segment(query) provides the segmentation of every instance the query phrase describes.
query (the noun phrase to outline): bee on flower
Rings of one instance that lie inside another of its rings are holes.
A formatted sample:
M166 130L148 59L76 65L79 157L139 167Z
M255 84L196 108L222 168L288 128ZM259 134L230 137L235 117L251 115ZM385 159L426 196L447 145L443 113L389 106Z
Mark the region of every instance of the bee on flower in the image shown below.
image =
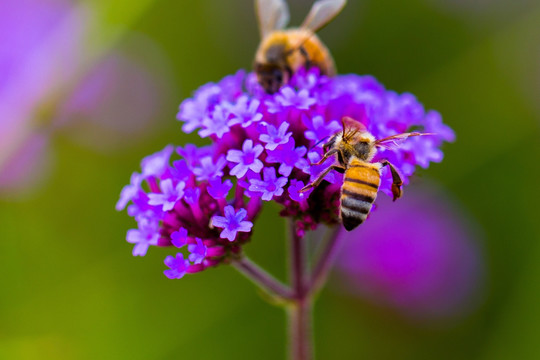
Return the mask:
M275 202L282 205L281 215L294 221L298 236L323 224L332 226L349 219L343 215L341 190L344 184L343 171L331 167L335 160L328 154L342 128L342 118L350 118L370 135L379 149L372 157L373 162L387 161L393 165L380 168L378 190L396 198L402 186L407 185L417 166L428 167L430 163L442 161L441 144L454 139L453 131L444 124L436 111L428 111L410 94L399 94L387 90L371 76L348 75L329 77L312 68L298 71L276 94L265 94L255 74L241 71L218 82L204 85L180 105L177 117L185 132L194 132L210 141L211 145L199 148L189 144L182 147L169 146L142 161L141 171L134 174L129 185L124 188L116 209L128 208L128 214L136 220L140 233L129 232L128 241L135 245L134 255L144 255L151 246L169 246L183 249L183 260L167 258L167 266L178 270L178 274L193 273L230 261L241 254L243 245L248 242L256 228L255 223L264 202ZM431 136L409 136L399 147L381 146L384 142L375 139L395 139L396 135L413 128ZM401 181L395 181L397 172Z
M426 111L413 95L387 91L373 76L337 75L330 54L314 33L336 15L345 4L345 0L318 0L300 29L283 29L288 21L288 12L284 0L257 0L258 15L263 39L256 56L254 73L240 71L217 82L204 85L180 104L177 116L185 133L195 133L210 144L199 148L191 144L176 147L171 145L143 159L140 171L133 174L129 185L124 188L117 204L118 211L126 208L137 224L137 229L128 231L127 241L134 244L133 255L142 256L153 246L171 247L174 253L164 258L166 278L176 279L222 264L230 264L250 279L280 304L287 304L292 359L311 359L309 318L314 295L324 283L336 253L340 229L352 230L367 219L379 190L395 199L399 198L418 166L426 168L433 162L439 162L443 159L442 144L454 140L454 134L436 111ZM281 206L280 215L290 222L290 285L285 285L262 269L245 255L243 248L257 230L256 222L265 202L273 202ZM331 236L320 244L319 255L309 267L305 233L322 225L331 228ZM388 146L390 142L407 139L399 147ZM345 122L354 123L354 127L346 126Z

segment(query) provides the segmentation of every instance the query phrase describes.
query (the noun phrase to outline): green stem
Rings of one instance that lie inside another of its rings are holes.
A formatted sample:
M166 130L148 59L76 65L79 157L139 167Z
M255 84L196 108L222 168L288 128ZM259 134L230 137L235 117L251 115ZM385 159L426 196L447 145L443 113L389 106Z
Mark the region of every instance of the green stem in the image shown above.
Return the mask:
M316 294L325 284L330 270L338 253L340 242L339 232L343 229L338 225L331 229L330 230L330 234L323 244L323 247L314 266L308 286L309 290L311 294Z
M309 360L313 359L312 322L312 303L311 299L305 299L301 300L295 300L292 305L288 309L289 332L290 360Z
M242 257L233 261L232 264L236 269L260 288L270 295L284 299L291 299L294 295L290 287L282 283L245 256Z
M312 322L314 297L326 281L329 272L337 253L339 245L339 234L341 227L337 226L331 230L330 235L323 244L311 275L308 268L308 255L306 239L297 235L296 227L292 220L289 226L290 236L289 240L290 250L290 287L282 283L245 256L234 259L231 263L235 268L268 294L286 301L279 304L286 304L289 333L289 360L314 360Z
M296 227L291 220L290 229L290 246L291 244L290 259L291 283L294 296L292 304L288 307L289 337L290 360L309 360L313 359L312 322L312 301L309 289L307 287L308 283L307 270L307 254L305 240L301 237L297 236Z

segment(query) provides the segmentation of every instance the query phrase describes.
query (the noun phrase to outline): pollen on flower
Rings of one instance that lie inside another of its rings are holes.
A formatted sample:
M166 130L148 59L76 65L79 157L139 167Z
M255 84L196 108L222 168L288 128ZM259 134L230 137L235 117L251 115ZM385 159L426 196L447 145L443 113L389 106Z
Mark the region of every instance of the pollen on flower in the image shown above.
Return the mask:
M274 201L282 206L281 215L294 220L299 235L322 224L333 225L339 222L339 199L343 175L333 170L329 172L319 186L304 192L299 191L320 175L335 160L331 158L320 165L312 165L322 158L324 141L341 130L340 120L345 116L356 119L377 139L412 130L431 133L436 135L411 138L397 149L380 149L374 161L386 158L393 163L407 184L418 166L425 167L442 160L441 144L446 141L454 141L454 134L435 111L425 111L423 106L412 94L400 94L387 90L371 76L345 75L330 77L322 76L317 69L300 69L279 92L269 95L261 88L254 74L241 71L218 82L204 85L180 105L177 118L182 124L182 131L204 138L211 145L200 147L190 144L175 147L170 146L142 160L140 173L134 173L129 184L122 191L116 209L121 210L127 207L128 214L137 221L137 229L128 231L127 241L134 244L133 255L144 255L150 246L170 246L183 252L166 258L165 275L170 278L179 278L224 263L242 251L242 246L249 241L264 201ZM391 196L392 175L385 168L382 172L380 190Z

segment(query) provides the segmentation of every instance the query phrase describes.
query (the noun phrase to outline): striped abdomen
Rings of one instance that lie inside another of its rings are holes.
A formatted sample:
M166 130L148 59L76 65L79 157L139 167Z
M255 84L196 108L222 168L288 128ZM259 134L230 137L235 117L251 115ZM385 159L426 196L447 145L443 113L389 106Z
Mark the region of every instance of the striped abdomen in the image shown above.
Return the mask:
M348 167L345 172L341 195L341 216L343 224L346 230L350 231L360 225L367 217L376 198L380 183L380 163L370 163L355 159L351 159Z

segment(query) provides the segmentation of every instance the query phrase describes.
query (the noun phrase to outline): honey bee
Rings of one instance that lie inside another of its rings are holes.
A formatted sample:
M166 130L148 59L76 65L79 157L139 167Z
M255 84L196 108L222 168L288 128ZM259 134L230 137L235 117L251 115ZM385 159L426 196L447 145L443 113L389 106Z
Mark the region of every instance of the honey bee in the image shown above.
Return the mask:
M323 145L324 155L315 165L319 165L325 162L330 156L336 156L337 163L330 166L319 175L317 179L300 190L305 191L320 184L326 175L333 169L345 175L341 191L341 198L340 215L344 228L349 232L364 222L370 212L377 195L380 184L381 169L387 165L390 169L393 183L391 189L394 201L402 196L402 180L396 168L387 159L374 163L372 161L379 147L391 148L390 143L395 143L414 136L432 135L432 134L415 132L399 134L376 140L373 135L366 131L360 123L349 117L342 118L343 130L332 136L328 142ZM346 123L356 124L347 128Z
M314 66L319 68L322 74L332 76L336 73L335 65L331 55L326 47L314 33L323 27L333 19L345 6L347 0L320 0L315 2L302 25L298 28L284 29L289 20L289 13L287 5L284 0L257 0L255 5L262 39L255 56L254 69L257 75L258 81L268 94L277 93L281 86L287 84L294 73L301 67L308 68Z

